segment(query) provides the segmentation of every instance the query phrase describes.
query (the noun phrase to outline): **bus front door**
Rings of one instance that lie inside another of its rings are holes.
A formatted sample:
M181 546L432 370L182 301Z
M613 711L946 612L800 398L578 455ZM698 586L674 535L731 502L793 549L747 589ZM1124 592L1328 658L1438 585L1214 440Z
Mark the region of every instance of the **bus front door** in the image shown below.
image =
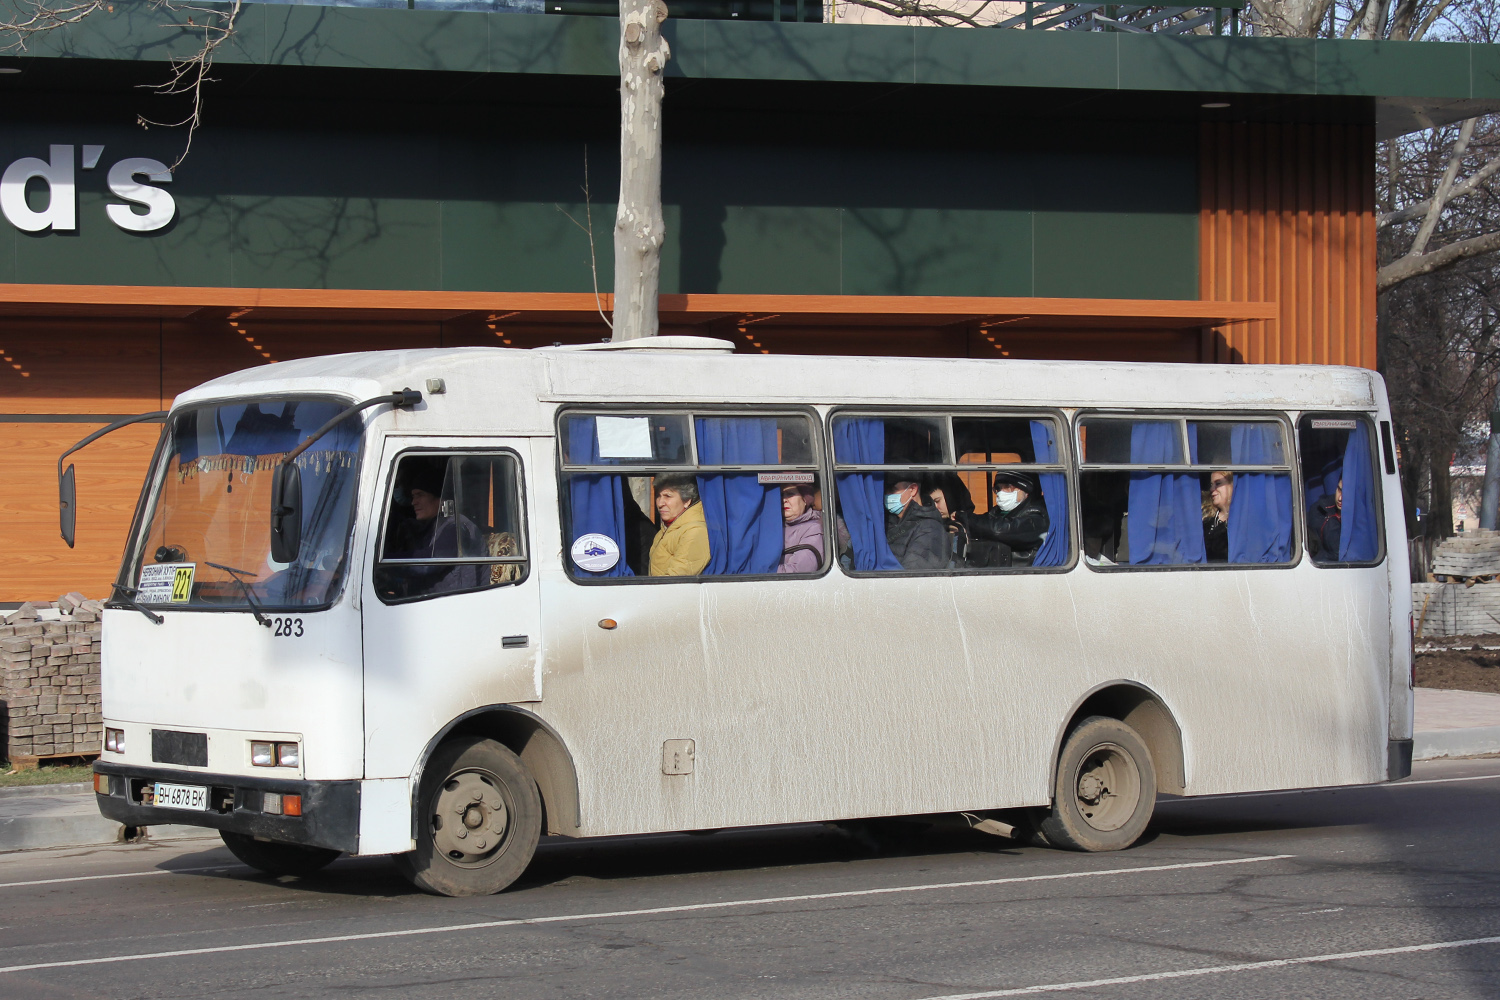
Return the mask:
M522 497L533 472L524 460L530 449L526 439L464 439L447 447L427 437L419 441L390 438L384 446L380 492L372 510L362 587L365 695L365 774L368 779L403 779L413 774L430 739L452 720L482 706L537 702L541 697L539 584L530 560L531 545Z

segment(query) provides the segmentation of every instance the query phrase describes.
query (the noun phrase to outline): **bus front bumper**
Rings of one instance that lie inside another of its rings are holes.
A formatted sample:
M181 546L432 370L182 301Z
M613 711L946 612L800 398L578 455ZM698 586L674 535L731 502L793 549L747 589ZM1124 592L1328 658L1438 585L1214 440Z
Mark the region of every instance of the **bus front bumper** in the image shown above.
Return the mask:
M106 776L108 792L99 791L103 783L96 782L96 800L102 815L132 828L174 824L200 826L242 834L276 842L327 848L352 853L358 849L360 781L309 781L189 772L172 769L134 767L98 762L94 766L95 775ZM145 804L142 794L158 782L207 788L207 809L191 809L163 807ZM267 793L300 797L301 816L277 815L267 811Z

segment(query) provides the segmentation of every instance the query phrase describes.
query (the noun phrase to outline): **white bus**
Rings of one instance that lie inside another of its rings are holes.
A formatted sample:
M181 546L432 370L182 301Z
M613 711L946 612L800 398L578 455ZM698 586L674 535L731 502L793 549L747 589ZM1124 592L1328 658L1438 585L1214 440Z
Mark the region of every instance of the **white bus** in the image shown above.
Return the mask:
M389 856L423 890L454 895L498 892L523 873L542 834L575 837L961 813L1002 834L1023 826L1057 847L1125 849L1143 833L1158 794L1197 795L1377 782L1409 774L1412 730L1410 584L1389 407L1378 375L1354 368L735 355L726 341L667 337L632 343L537 349L410 350L316 358L244 370L183 393L168 412L103 629L104 748L94 782L101 812L132 827L189 823L218 829L238 858L269 873L310 872L342 853Z

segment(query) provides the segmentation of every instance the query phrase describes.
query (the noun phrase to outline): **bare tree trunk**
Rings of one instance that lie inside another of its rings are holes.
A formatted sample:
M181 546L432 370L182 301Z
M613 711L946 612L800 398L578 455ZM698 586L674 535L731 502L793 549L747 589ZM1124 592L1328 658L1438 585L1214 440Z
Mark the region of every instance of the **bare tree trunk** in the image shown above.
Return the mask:
M1433 453L1430 472L1431 476L1429 527L1428 536L1441 540L1453 536L1451 470L1452 452L1444 449Z
M1490 417L1490 433L1488 441L1486 464L1481 500L1479 520L1481 529L1493 530L1497 528L1497 519L1500 519L1500 395L1496 396Z
M614 238L615 260L613 341L631 340L657 335L660 253L665 231L661 195L663 70L671 52L659 29L668 14L664 0L620 0L621 41L619 50L621 115L620 192Z

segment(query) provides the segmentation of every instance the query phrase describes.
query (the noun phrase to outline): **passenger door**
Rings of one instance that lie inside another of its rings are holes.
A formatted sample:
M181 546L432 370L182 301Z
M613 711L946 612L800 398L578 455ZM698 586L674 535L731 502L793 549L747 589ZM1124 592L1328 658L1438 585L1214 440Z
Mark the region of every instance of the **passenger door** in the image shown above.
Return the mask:
M531 559L532 543L524 506L532 470L528 469L529 442L524 439L465 439L461 442L388 438L381 461L382 480L372 517L362 583L365 679L365 777L394 778L409 776L427 742L450 720L484 705L538 701L541 697L539 587Z

